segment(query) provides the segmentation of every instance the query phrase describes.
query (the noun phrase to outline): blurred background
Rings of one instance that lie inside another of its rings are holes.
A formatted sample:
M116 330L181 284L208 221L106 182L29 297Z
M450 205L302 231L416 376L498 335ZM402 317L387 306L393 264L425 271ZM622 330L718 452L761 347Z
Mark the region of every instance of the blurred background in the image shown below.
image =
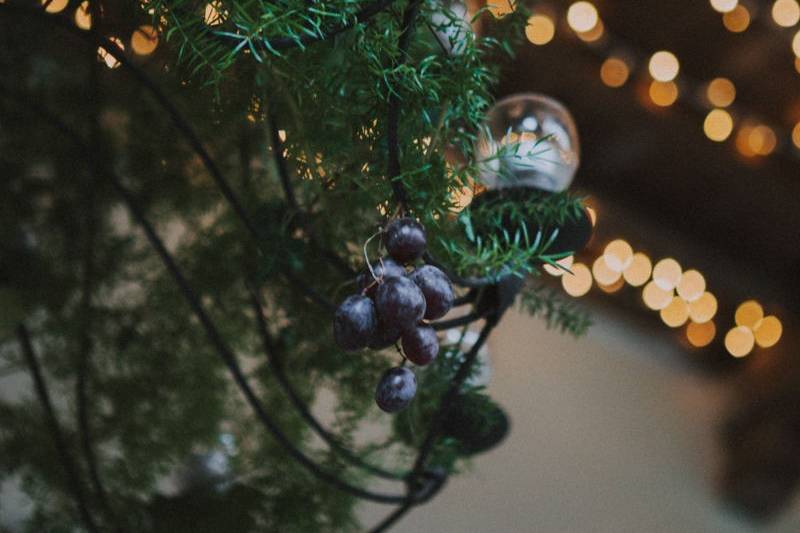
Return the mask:
M550 270L566 292L588 302L595 321L587 337L574 342L519 317L509 318L490 344L493 375L489 390L509 412L514 426L507 442L478 461L473 472L454 480L445 495L399 526L398 531L800 531L800 502L795 498L800 469L800 396L797 325L800 273L800 172L800 6L793 0L761 1L713 0L684 1L533 2L525 42L505 70L497 96L538 92L562 101L574 116L581 140L581 165L573 185L586 195L598 221L588 249L567 262L576 276ZM500 18L516 7L500 0L487 5Z
M797 357L800 297L800 81L800 4L795 0L727 0L526 2L532 11L524 40L504 67L496 97L539 92L561 101L572 113L581 139L581 163L573 186L586 197L596 224L588 249L563 261L572 274L550 269L544 279L592 311L593 327L578 341L512 311L491 339L486 356L488 392L508 412L513 428L503 444L476 459L465 473L453 477L438 498L403 519L396 531L545 531L703 531L792 533L800 530L800 361ZM0 491L0 526L14 531L33 507L12 479ZM162 44L149 27L119 40L143 62ZM31 383L12 369L0 374L3 398L27 394ZM84 4L55 0L47 8L54 13L70 8L79 27L89 14ZM363 523L376 523L386 510L361 503L356 512ZM494 17L503 17L516 8L505 0L487 4ZM100 64L110 72L119 64L101 53ZM323 397L314 408L324 418L330 409ZM106 128L122 116L105 113ZM368 438L381 426L364 429Z

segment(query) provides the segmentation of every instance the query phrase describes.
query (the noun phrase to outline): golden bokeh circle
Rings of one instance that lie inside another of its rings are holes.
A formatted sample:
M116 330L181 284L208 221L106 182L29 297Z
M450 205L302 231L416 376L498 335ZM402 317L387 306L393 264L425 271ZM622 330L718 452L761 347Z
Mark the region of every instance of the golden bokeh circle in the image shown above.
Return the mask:
M748 355L753 349L755 340L752 330L744 326L737 326L728 331L725 337L725 347L731 355L738 358Z

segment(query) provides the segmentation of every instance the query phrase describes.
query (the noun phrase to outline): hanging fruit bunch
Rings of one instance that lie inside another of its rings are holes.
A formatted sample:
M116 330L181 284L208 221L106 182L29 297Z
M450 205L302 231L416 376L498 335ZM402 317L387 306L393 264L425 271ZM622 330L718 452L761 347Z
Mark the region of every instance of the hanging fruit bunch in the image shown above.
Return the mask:
M386 412L392 413L404 409L415 396L417 385L415 374L405 366L407 360L418 366L425 366L435 359L439 351L439 342L435 331L429 322L445 315L453 307L454 295L452 284L446 274L432 265L416 266L426 249L427 243L425 228L413 218L405 217L393 221L379 234L388 256L381 257L357 277L360 293L347 297L336 311L333 326L335 342L344 350L353 351L368 348L377 350L396 345L403 357L403 364L385 371L377 386L374 398L379 407Z

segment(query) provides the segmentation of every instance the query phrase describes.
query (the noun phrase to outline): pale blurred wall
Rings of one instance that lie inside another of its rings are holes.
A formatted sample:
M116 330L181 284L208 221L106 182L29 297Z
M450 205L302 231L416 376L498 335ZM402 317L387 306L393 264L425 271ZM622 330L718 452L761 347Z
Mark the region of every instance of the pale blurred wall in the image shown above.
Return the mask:
M500 447L474 460L472 471L453 478L435 500L409 514L392 530L398 533L531 532L739 532L800 533L800 504L769 525L754 525L722 507L714 492L714 476L719 458L714 435L726 404L727 385L684 364L687 354L666 334L644 333L606 310L594 312L595 325L579 340L547 330L542 322L517 313L509 313L491 339L492 378L488 390L512 417L512 433ZM391 509L369 503L360 507L364 526L372 525Z

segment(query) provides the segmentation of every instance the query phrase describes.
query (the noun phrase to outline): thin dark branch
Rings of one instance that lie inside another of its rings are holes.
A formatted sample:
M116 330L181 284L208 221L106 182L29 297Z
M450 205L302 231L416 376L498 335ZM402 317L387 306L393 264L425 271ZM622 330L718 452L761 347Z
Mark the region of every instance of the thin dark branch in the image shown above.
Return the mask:
M56 416L48 390L32 345L29 333L24 325L20 324L17 329L17 337L20 343L22 351L32 377L38 398L44 410L45 418L52 434L56 449L66 473L66 479L76 503L82 521L87 529L93 533L99 531L89 510L78 468L71 455L65 438Z
M268 108L268 120L270 131L271 142L273 153L281 183L287 203L293 211L300 211L300 207L296 198L289 174L285 159L283 155L284 150L280 136L280 132L276 122L275 115L270 100Z
M269 415L249 384L234 355L230 350L203 306L198 295L194 291L139 206L131 192L126 189L110 169L104 169L104 177L121 197L133 216L144 232L148 240L173 278L196 317L203 327L210 342L228 369L236 384L263 425L284 448L284 450L319 479L330 484L338 489L363 499L385 504L402 503L408 497L397 495L391 495L369 491L353 485L341 479L336 475L324 470L295 446ZM74 142L84 157L90 158L93 154L88 144L69 126L49 111L35 107L34 112L45 119Z
M297 200L286 160L282 141L280 137L280 131L271 104L268 109L268 120L272 149L282 188L288 204L294 212L296 218L308 235L310 245L323 256L345 276L350 277L355 275L350 266L335 253L319 244L310 215L302 209Z
M453 303L453 306L456 307L474 302L477 296L478 292L476 289L472 289L462 296L456 298Z
M257 49L268 52L285 50L298 47L302 48L306 45L330 39L350 29L359 24L366 22L373 17L387 9L395 0L378 0L357 12L352 20L330 29L321 35L304 32L295 37L283 37L268 39L258 39L251 41ZM219 38L229 40L238 43L247 36L238 37L221 33L214 33Z
M264 319L262 306L255 291L251 289L252 303L257 320L258 327L270 365L278 382L302 417L329 446L351 464L380 477L395 480L404 480L409 473L397 473L388 471L370 464L354 454L339 442L334 435L324 428L318 420L312 414L290 382L284 370L282 354L270 335Z
M414 504L410 501L404 503L391 513L378 524L370 530L370 533L380 533L388 530L398 521L413 508Z
M466 325L481 319L483 316L476 312L471 312L466 315L448 320L433 322L429 325L435 330L440 331L454 328Z
M401 172L399 133L400 111L400 96L393 90L389 97L387 121L387 176L390 181L394 196L402 211L408 211L408 195L400 178ZM408 50L419 10L421 0L410 0L403 14L400 38L398 43L399 55L399 63L403 64L407 60Z
M438 408L429 426L427 434L418 454L414 467L414 472L418 475L423 472L428 458L433 449L442 427L442 422L452 403L459 393L461 387L468 376L480 350L485 343L500 317L499 315L492 315L483 327L477 340L466 355L450 384L449 388L442 398Z

